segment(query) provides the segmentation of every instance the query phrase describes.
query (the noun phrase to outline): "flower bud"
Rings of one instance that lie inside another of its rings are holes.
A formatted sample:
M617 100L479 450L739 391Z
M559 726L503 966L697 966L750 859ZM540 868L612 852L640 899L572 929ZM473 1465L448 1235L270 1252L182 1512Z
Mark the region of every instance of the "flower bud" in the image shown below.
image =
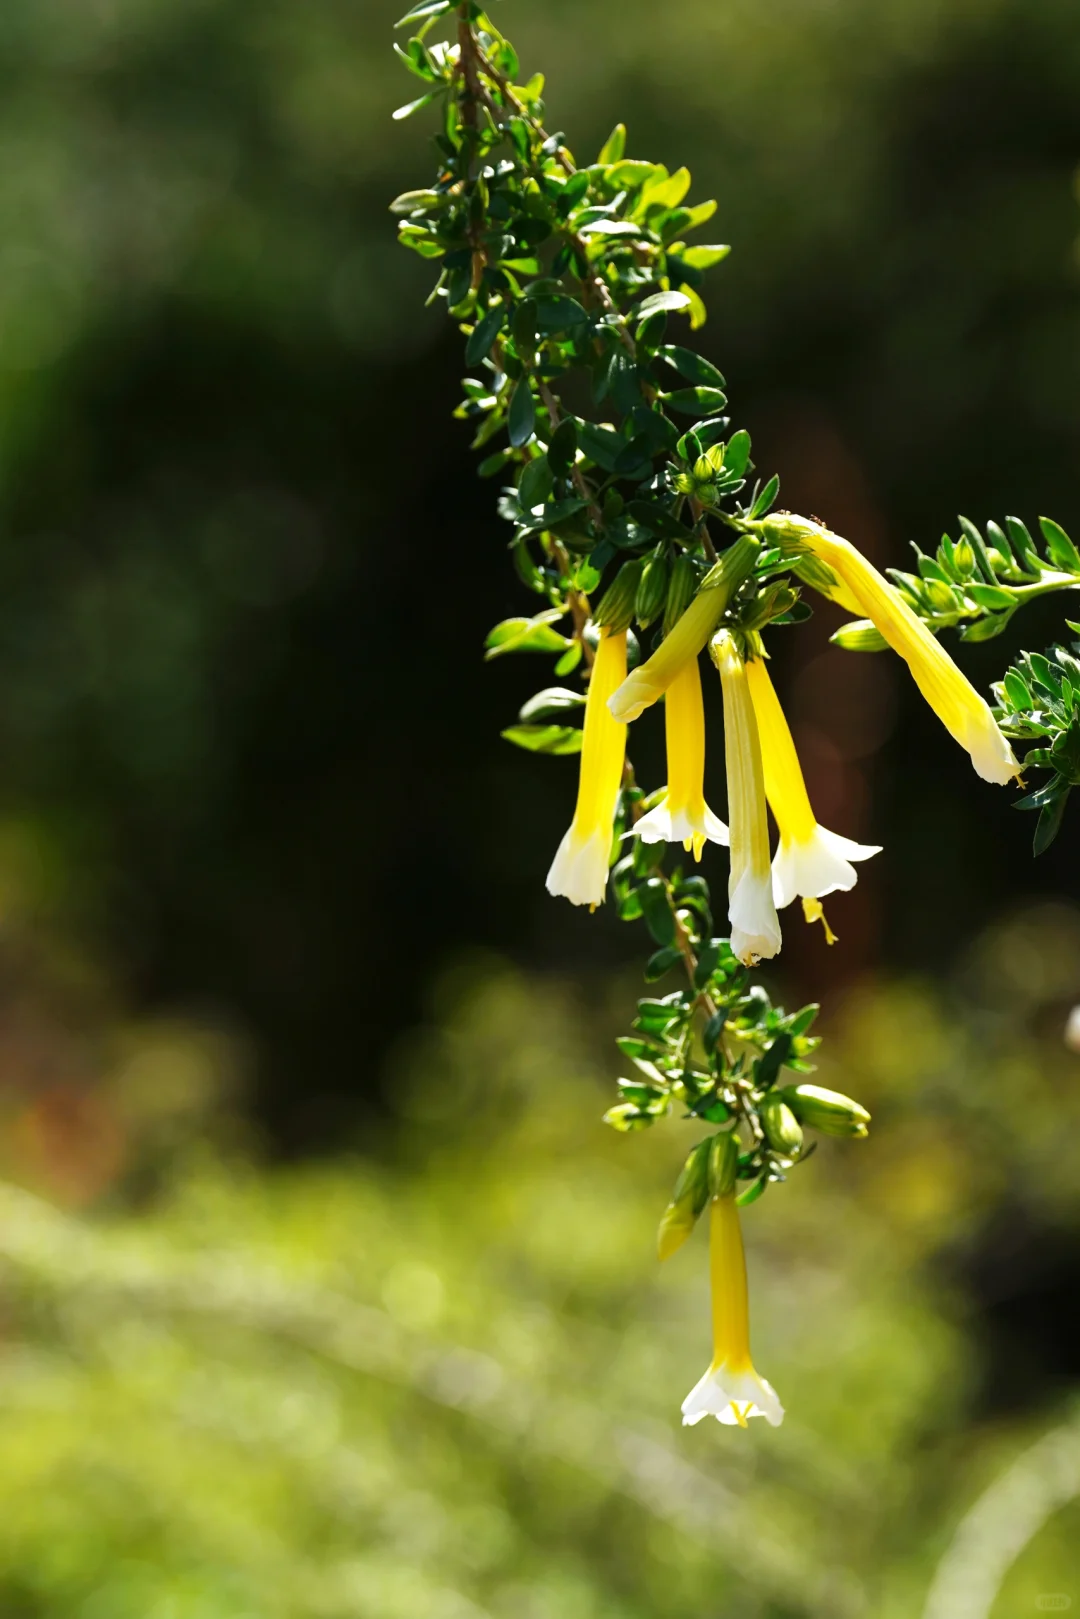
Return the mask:
M795 1115L783 1096L774 1090L769 1092L762 1101L759 1111L768 1142L774 1150L786 1157L795 1157L800 1153L803 1143L803 1131Z
M647 628L663 609L667 598L669 569L661 547L645 560L638 586L635 603L635 616L642 629Z
M692 557L682 552L677 558L672 569L668 587L663 627L665 635L669 634L695 595L698 581L698 572Z
M923 592L932 607L937 611L946 612L956 610L956 600L950 587L942 581L931 578L923 581Z
M808 1083L784 1088L777 1093L800 1121L824 1134L839 1137L867 1137L870 1114L852 1098Z
M975 554L970 542L965 538L961 538L954 548L954 563L957 571L963 579L969 577L975 572Z
M676 1181L671 1200L661 1219L658 1234L658 1252L661 1262L669 1257L683 1244L692 1231L698 1217L708 1201L709 1191L708 1171L710 1140L707 1138L697 1144L688 1157Z
M634 615L636 598L642 573L642 563L638 560L631 560L624 563L593 614L594 623L605 627L614 633L626 630Z
M709 1140L708 1175L708 1190L711 1197L727 1197L734 1192L737 1178L739 1151L739 1141L732 1130L716 1134Z

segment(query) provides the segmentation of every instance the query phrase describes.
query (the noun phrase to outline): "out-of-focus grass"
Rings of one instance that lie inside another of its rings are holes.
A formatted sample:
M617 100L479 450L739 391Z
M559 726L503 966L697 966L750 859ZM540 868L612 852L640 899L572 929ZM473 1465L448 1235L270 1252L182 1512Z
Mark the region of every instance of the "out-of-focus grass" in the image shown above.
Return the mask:
M673 1127L625 1140L603 1130L605 1046L570 989L485 962L450 973L434 995L431 1025L401 1049L386 1080L402 1123L382 1168L361 1160L259 1170L235 1150L187 1145L153 1195L113 1192L112 1212L70 1214L9 1183L0 1198L4 1339L0 1385L0 1611L17 1619L199 1619L355 1615L368 1619L585 1619L716 1614L914 1615L961 1516L1031 1443L1067 1417L1067 1384L1033 1406L989 1400L987 1351L970 1289L948 1282L986 1222L1019 1207L1026 1222L1074 1232L1080 1219L1065 1150L1078 1106L1077 1062L1060 1047L1060 1002L1080 971L1077 917L1044 909L984 939L949 986L868 982L834 1018L821 1078L869 1101L876 1118L868 1143L832 1143L748 1215L756 1359L789 1407L781 1430L679 1429L677 1404L708 1356L704 1248L699 1236L661 1271L652 1257L655 1220L687 1138ZM1011 1613L1080 1579L1069 1506L1021 1551L993 1615ZM959 1547L950 1566L962 1592L978 1580ZM960 1012L959 1032L947 1033L945 1006ZM1080 1457L1069 1428L1057 1449Z

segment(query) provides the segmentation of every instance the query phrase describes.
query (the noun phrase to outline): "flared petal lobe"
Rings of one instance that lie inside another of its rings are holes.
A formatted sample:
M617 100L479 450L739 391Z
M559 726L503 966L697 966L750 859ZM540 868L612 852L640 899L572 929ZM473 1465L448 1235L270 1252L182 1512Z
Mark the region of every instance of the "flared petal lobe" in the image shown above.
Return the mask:
M784 1410L770 1384L756 1373L750 1354L747 1274L738 1209L733 1194L714 1198L710 1208L710 1273L713 1325L713 1358L709 1369L682 1403L683 1424L692 1426L710 1413L723 1423L745 1425L748 1417L763 1416L775 1427L783 1420Z
M1019 775L1019 764L986 703L937 640L889 582L848 541L805 519L787 524L786 533L801 540L813 554L830 567L858 605L861 615L871 620L892 649L905 660L921 692L952 736L969 753L976 772L987 781L1003 785Z
M703 704L699 664L695 656L678 673L667 690L665 711L668 787L662 802L637 822L634 831L646 842L679 841L698 858L707 840L727 845L728 829L706 806L704 795L705 739Z
M712 651L720 673L724 700L725 742L730 842L729 911L732 950L745 965L777 955L781 946L781 933L773 898L763 766L757 724L746 675L746 667L731 635L724 630L712 641Z
M773 891L776 908L783 908L797 897L820 898L832 892L852 888L858 877L851 862L866 859L881 851L879 846L864 846L821 827L814 816L791 733L763 659L752 659L745 668L759 732L766 795L779 829L779 846L773 862Z
M607 882L615 813L623 772L627 732L625 725L615 722L608 709L608 699L626 677L626 631L611 633L602 629L588 689L576 806L571 825L562 840L548 874L546 885L550 894L567 897L573 904L595 906L603 903Z

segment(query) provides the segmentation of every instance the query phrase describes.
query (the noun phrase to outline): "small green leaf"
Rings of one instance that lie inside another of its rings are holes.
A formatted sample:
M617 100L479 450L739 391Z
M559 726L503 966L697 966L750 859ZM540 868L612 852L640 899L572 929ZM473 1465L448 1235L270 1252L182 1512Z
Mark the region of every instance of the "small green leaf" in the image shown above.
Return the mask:
M537 651L542 652L563 651L571 644L568 639L553 628L553 624L565 615L558 609L550 609L533 617L513 617L501 622L490 631L485 642L485 661L510 652Z
M538 331L545 334L550 334L571 329L589 322L590 316L583 306L573 298L565 295L538 299L536 303L536 326Z
M726 395L719 389L712 387L695 387L676 391L660 396L664 404L679 413L697 417L703 416L722 409L726 402Z
M696 384L722 389L725 385L725 379L717 367L694 351L678 345L665 345L658 351L660 356L684 377Z
M773 475L755 499L748 515L752 519L756 519L765 515L774 503L779 492L779 476Z
M768 1182L768 1172L763 1172L751 1185L737 1195L735 1201L738 1208L744 1208L757 1201L765 1192Z
M673 289L656 293L644 299L635 312L635 317L642 321L659 312L675 312L690 308L691 300L687 294Z
M1015 599L1010 591L1001 587L977 583L971 583L965 587L965 592L978 606L992 611L1012 609L1015 605Z
M701 271L710 268L728 256L731 250L730 245L701 245L684 248L680 255L684 263L694 269Z
M961 631L961 639L967 642L982 642L996 637L1006 628L1015 610L1015 606L1011 611L989 615L966 626Z
M670 946L675 940L675 918L668 900L666 886L661 879L651 879L638 890L645 919L650 932L659 946Z
M524 724L505 729L500 733L502 738L527 751L555 755L566 755L580 753L584 734L579 728L554 725Z
M1020 672L1015 667L1011 667L1006 671L1003 681L1004 690L1011 706L1015 711L1022 711L1028 709L1032 706L1032 696L1026 682Z
M1048 518L1040 517L1039 523L1046 545L1049 558L1057 567L1067 572L1080 574L1080 552L1060 525Z
M567 713L584 706L586 699L584 693L561 687L544 688L523 704L519 712L521 722L528 723Z
M422 96L414 101L397 108L392 114L392 120L397 121L403 121L419 110L429 105L440 95L444 93L445 87L441 86L439 88Z
M532 439L535 429L535 402L528 376L524 376L515 386L508 414L508 428L510 443L515 448L521 448Z
M677 945L670 945L662 948L654 953L647 962L644 971L644 976L647 982L653 982L661 978L674 966L681 960L681 953Z
M500 305L488 311L477 323L467 342L465 356L467 364L471 366L477 364L487 357L504 324L506 316L506 308Z
M548 461L556 476L567 477L574 465L577 445L577 429L573 417L566 417L553 433L548 449Z
M433 19L447 11L452 7L453 0L420 0L420 3L414 6L394 25L395 29L402 28L413 22L424 20Z
M606 166L618 163L624 157L627 134L627 129L625 124L619 122L612 131L602 147L597 159L598 165Z
M553 482L552 470L546 455L539 455L528 461L523 468L518 484L518 497L523 511L530 512L536 507L543 504L552 490Z
M1044 852L1055 839L1060 829L1070 788L1066 787L1042 808L1036 826L1033 842L1033 852L1036 857Z
M744 430L738 430L731 438L726 447L724 461L724 469L726 474L733 477L741 477L745 472L749 464L751 445L750 435Z
M555 664L554 671L557 676L564 677L573 672L580 662L583 655L583 648L580 640L572 640L561 658Z

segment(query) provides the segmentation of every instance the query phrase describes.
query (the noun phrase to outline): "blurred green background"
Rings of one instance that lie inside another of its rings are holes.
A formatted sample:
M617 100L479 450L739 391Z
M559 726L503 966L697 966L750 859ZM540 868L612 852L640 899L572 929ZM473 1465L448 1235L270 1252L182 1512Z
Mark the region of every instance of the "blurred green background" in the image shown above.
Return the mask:
M757 1357L790 1411L780 1432L680 1431L677 1406L709 1352L701 1240L656 1272L653 1226L688 1142L676 1129L624 1140L600 1127L645 945L634 929L548 900L541 881L573 800L573 762L515 755L497 736L545 674L532 660L481 663L485 630L522 605L493 503L453 419L461 343L425 301L429 270L396 247L387 200L430 175L429 129L388 119L411 89L388 49L397 7L363 0L8 0L0 11L0 1358L0 1610L6 1619L784 1619L802 1614L981 1619L1080 1605L1080 1362L1073 1307L1080 1281L1079 1065L1061 1035L1080 988L1080 865L1073 821L1038 864L1009 794L984 786L890 662L829 649L830 609L777 646L780 679L821 820L887 849L829 911L839 945L794 921L771 985L790 1001L825 998L823 1078L874 1110L870 1142L830 1144L748 1218ZM1074 0L513 0L497 12L527 68L547 71L549 120L584 158L626 117L632 153L691 167L734 254L712 277L704 343L786 504L824 518L885 566L970 518L1049 515L1080 532L1080 18ZM959 654L979 684L1060 629L1061 602L1029 610L1016 635ZM643 722L634 750L648 786L660 781L660 726Z

